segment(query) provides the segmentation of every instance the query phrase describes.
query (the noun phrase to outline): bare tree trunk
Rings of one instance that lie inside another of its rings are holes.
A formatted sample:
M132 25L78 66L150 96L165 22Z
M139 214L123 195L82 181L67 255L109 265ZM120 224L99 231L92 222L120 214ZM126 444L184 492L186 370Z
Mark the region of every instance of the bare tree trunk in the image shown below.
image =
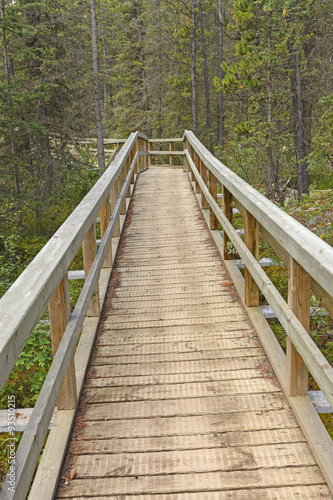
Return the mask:
M157 133L158 137L162 138L162 65L162 46L161 23L161 17L160 4L160 0L156 0L157 13L158 31L158 56L159 60L158 65L158 129Z
M196 67L196 14L195 16L196 10L196 0L192 0L192 24L191 51L191 65L192 87L192 130L195 135L197 135L197 90Z
M3 27L2 30L5 65L7 87L8 103L10 126L10 139L12 152L13 166L13 171L15 190L16 197L17 203L17 208L19 215L19 223L22 227L22 212L21 197L19 177L19 173L17 161L17 156L15 138L15 133L13 125L12 99L11 96L11 81L9 61L6 35L5 18L5 0L1 0L1 15Z
M145 120L146 124L145 132L148 137L151 137L152 133L151 128L150 112L149 95L147 85L147 80L145 66L145 58L144 35L144 27L142 21L141 14L141 10L142 0L137 0L139 1L135 2L137 23L136 22L137 31L139 46L139 59L141 71L142 94L143 96L143 108L146 112Z
M92 56L93 62L94 84L94 102L96 123L97 141L98 164L99 174L100 176L105 168L104 142L103 139L103 125L101 109L101 101L98 77L99 75L99 66L98 43L98 36L96 12L96 7L95 0L89 0L90 4L91 23L92 43Z
M209 80L208 69L207 54L205 36L204 27L204 23L202 7L202 0L199 0L199 8L200 24L201 32L202 46L204 69L205 92L206 110L206 124L209 135L209 149L213 154L213 147L212 126L211 108L210 101Z
M218 77L221 82L224 76L222 67L223 59L223 28L222 5L222 0L218 0L218 6L217 10L218 20ZM218 116L218 142L220 146L224 147L224 120L223 97L223 89L218 94L218 104L217 108Z

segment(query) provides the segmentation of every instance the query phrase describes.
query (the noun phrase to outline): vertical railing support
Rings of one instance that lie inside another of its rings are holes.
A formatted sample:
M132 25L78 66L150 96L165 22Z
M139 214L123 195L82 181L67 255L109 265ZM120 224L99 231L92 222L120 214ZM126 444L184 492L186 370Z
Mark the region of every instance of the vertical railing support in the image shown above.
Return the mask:
M111 190L110 198L111 204L111 215L113 212L118 199L119 194L118 193L118 179L114 184ZM120 225L119 216L117 220L117 221L113 235L113 237L119 237L120 235Z
M118 178L118 193L120 193L122 189L125 180L126 172L126 162L125 162L122 168ZM124 197L120 212L121 215L125 215L126 213L126 197Z
M200 159L197 153L193 150L193 160L196 167L200 174ZM201 194L201 188L195 177L196 194Z
M150 153L148 158L149 160L149 165L153 165L152 159L152 155ZM150 142L148 142L148 151L151 152L152 150L152 143ZM145 159L144 163L145 165L145 169L146 167L146 156L144 157ZM145 151L146 149L146 145L147 147L146 141L144 142L145 146Z
M248 210L245 210L245 215L244 219L245 225L245 243L248 248L257 261L259 260L259 223ZM249 270L245 266L245 302L246 306L250 307L259 306L259 289L251 274Z
M89 230L82 243L83 255L83 259L85 278L87 277L94 260L96 253L96 235L95 222ZM95 291L87 312L87 316L95 317L100 315L99 289L97 284Z
M174 158L172 154L170 154L169 157L169 162L170 166L174 166ZM169 142L169 150L170 152L174 151L174 147L173 142Z
M223 213L231 224L232 222L233 215L232 208L232 204L233 200L232 195L228 189L222 184L222 207ZM228 248L228 244L230 240L225 231L223 231L223 256L224 260L232 260L234 256L230 252Z
M199 157L199 162L200 174L206 186L207 186L208 176L208 170L207 168L201 159ZM203 193L202 196L202 209L208 209L208 203Z
M100 222L101 234L101 238L103 238L106 232L110 219L110 196L108 196L105 201L100 211ZM106 255L103 265L104 268L111 268L112 266L112 247L110 243L110 245Z
M308 273L290 256L289 261L288 301L289 305L305 329L309 332L310 326L310 289L311 279ZM286 363L286 389L289 396L303 396L307 395L308 389L308 371L306 365L291 341L288 336L287 340Z
M70 304L69 291L68 274L66 273L56 290L48 305L51 331L52 351L54 356L57 350L68 323L70 315ZM75 370L74 360L73 358L67 372L57 403L58 409L75 409L77 404L77 394Z
M217 202L217 183L216 178L210 170L209 171L209 191L212 197L214 198L215 202ZM212 208L210 208L210 229L213 230L217 230L218 228L218 221L216 217Z

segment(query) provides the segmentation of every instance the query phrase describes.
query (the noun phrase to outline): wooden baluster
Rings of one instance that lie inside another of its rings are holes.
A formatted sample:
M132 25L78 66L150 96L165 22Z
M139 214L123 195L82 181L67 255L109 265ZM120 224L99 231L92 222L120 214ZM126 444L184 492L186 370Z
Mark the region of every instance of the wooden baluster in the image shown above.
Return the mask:
M95 222L89 230L82 243L83 253L83 257L84 269L85 277L87 277L94 260L96 253L96 235ZM100 315L99 289L97 285L92 299L88 309L87 316L95 317Z
M169 162L170 166L174 166L174 158L172 154L170 154L169 157ZM170 152L174 151L174 147L173 142L169 142L169 150Z
M130 169L131 163L132 163L133 155L133 149L132 149L129 155L128 159L126 163L126 169L125 180L127 176ZM132 197L131 196L131 185L130 187L131 181L128 185L128 188L127 188L125 197L128 198Z
M213 197L216 202L217 202L217 182L215 177L211 171L209 169L209 191L210 193ZM210 229L213 230L217 230L218 228L218 221L212 209L210 209Z
M70 304L68 278L68 274L66 273L49 302L49 314L51 330L52 351L54 356L57 350L68 323L70 315ZM77 405L77 394L75 370L74 360L73 358L67 372L66 377L57 402L58 409L75 409Z
M198 155L195 151L193 151L194 157L193 156L194 162L194 163L196 167L200 174L200 164L199 166L200 159ZM195 176L195 182L196 192L197 194L201 194L201 189L199 184Z
M101 234L101 238L103 238L106 232L110 219L110 197L108 196L105 201L100 211L100 220ZM108 268L112 267L112 245L110 244L103 264L103 268Z
M245 224L245 243L248 248L257 261L259 260L259 223L252 215L249 211L245 210L244 222ZM245 266L245 302L246 306L253 307L259 305L259 289L256 283L252 277L250 272Z
M290 256L289 261L288 301L288 304L305 329L309 332L310 326L310 289L311 279L308 273ZM287 341L286 364L286 386L288 395L293 396L306 396L308 391L308 370L302 358L288 336Z
M223 213L229 221L232 224L233 213L232 208L233 197L229 190L222 184L222 207ZM223 231L223 256L224 260L231 260L234 258L233 254L229 253L228 248L228 244L230 240L225 231Z
M111 200L111 215L113 212L118 199L119 194L118 189L118 179L113 186L111 190L110 198ZM118 218L113 235L113 237L119 237L120 235L120 223L119 216Z
M125 177L126 162L124 162L120 173L118 179L118 193L119 195L121 191L124 183ZM126 197L124 197L120 212L121 215L125 215L126 213Z
M206 186L207 186L207 181L208 173L207 168L201 159L199 159L200 170L200 174ZM202 209L208 209L208 203L203 193L202 196Z
M153 165L152 155L150 153L149 156L149 165ZM149 152L152 151L152 143L150 142L148 142L148 150ZM146 156L145 158L145 167L146 165ZM146 144L144 145L146 146ZM145 148L146 151L146 147Z

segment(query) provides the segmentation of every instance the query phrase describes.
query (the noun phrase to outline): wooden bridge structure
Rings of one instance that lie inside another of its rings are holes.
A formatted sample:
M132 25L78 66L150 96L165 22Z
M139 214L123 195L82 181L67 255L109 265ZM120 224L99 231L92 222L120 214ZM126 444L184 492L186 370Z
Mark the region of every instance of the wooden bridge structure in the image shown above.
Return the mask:
M139 133L132 133L116 154L103 176L0 301L0 380L3 385L46 307L49 311L54 359L16 453L15 462L2 487L0 499L130 499L134 500L302 499L333 498L333 444L308 394L308 372L333 407L333 370L309 336L310 294L317 296L328 313L333 315L333 249L239 178L212 155L189 130L181 139L150 139ZM288 304L283 299L258 263L260 237L265 240L289 270ZM81 246L83 250L85 282L73 312L69 305L68 269ZM271 306L287 334L287 353L282 350L259 308L260 292ZM237 207L244 220L244 241L233 227L233 210ZM243 278L229 250L232 244L246 265ZM55 408L52 429L44 443ZM100 228L101 240L96 240L96 224ZM154 164L154 158L162 158L162 164ZM35 466L44 447L37 471ZM152 149L159 143L163 150Z

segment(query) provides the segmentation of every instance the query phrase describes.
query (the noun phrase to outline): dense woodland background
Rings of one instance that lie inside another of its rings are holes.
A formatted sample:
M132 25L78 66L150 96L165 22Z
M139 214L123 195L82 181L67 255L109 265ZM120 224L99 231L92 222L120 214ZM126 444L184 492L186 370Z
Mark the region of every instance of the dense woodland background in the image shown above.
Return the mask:
M99 66L98 73L104 137L127 137L131 131L139 130L151 137L180 137L185 129L192 129L203 143L230 168L282 205L293 189L299 197L308 191L311 184L321 188L333 187L333 89L332 71L333 0L95 0L97 16ZM0 257L1 295L29 259L35 254L93 184L98 176L91 151L82 148L75 156L69 146L80 139L96 136L96 123L94 111L94 90L95 74L93 70L90 7L88 0L1 0L0 119Z

